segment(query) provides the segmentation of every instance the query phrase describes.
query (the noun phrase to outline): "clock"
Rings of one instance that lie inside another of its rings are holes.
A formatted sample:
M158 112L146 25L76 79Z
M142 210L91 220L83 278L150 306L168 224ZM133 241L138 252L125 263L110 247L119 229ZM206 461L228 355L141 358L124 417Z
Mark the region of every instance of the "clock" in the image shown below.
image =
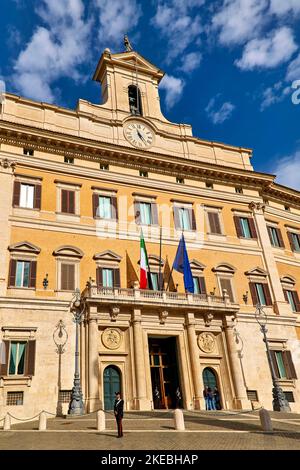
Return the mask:
M138 148L147 148L153 145L154 139L154 134L150 127L143 123L139 121L129 121L124 127L124 134L126 139L134 146Z

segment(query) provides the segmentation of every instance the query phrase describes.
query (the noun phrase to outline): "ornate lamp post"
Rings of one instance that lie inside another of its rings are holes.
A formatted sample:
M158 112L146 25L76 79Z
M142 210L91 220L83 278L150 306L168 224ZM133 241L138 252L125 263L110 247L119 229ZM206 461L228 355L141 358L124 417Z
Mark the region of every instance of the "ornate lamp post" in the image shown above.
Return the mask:
M73 298L71 302L71 310L73 314L74 318L73 320L76 325L75 353L75 364L74 383L71 394L71 400L68 412L69 414L80 415L84 414L84 407L83 403L81 387L79 369L79 360L78 362L79 354L78 340L79 336L79 326L83 319L84 306L81 300L80 290L77 288L75 291Z
M68 338L68 335L64 323L61 319L56 326L53 335L53 339L56 346L56 351L59 356L58 375L58 393L57 410L57 414L58 416L62 415L62 408L60 399L61 381L61 357L62 355L65 351L65 346L67 342Z
M273 395L273 410L276 411L290 412L291 410L289 404L286 399L283 392L282 388L279 386L278 379L276 376L274 366L271 355L266 334L268 330L267 330L266 326L267 322L267 316L260 304L257 304L256 309L255 316L256 320L260 326L264 338L263 341L265 342L267 355L270 368L273 385L272 393Z

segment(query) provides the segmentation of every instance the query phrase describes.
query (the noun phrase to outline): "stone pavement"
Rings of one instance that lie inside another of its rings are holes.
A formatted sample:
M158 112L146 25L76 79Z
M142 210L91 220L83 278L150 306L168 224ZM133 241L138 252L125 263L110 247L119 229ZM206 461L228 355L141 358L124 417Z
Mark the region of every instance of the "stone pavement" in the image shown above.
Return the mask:
M106 430L100 433L96 429L96 413L74 418L52 418L47 420L47 431L38 432L38 421L24 422L12 425L12 429L8 431L0 430L0 450L7 450L100 450L236 450L300 450L300 415L288 413L281 413L271 412L274 434L264 433L261 428L258 412L243 412L239 413L222 412L184 411L186 431L174 431L173 411L156 411L154 412L127 412L123 421L124 435L122 439L117 439L115 419L112 413L106 413Z

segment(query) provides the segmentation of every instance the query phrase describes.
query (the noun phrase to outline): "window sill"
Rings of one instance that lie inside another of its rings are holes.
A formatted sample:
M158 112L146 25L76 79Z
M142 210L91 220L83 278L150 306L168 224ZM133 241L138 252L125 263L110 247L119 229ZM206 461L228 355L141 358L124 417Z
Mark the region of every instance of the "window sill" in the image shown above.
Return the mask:
M34 287L23 287L13 286L9 286L6 288L10 290L14 290L21 291L19 290L30 291L34 291L37 289Z
M278 385L280 385L282 387L291 387L295 388L295 380L297 379L294 379L280 378L281 379L277 379Z
M23 385L29 387L31 386L32 378L32 376L21 376L11 375L7 375L5 376L1 376L0 379L0 389L2 386L2 388L6 386L18 386Z

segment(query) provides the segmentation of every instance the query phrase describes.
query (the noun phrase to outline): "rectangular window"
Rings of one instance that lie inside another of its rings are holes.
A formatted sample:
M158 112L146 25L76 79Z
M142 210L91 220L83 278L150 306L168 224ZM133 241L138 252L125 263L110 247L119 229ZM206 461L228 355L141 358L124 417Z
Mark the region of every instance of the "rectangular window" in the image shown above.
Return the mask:
M234 303L233 289L232 288L231 279L227 278L222 278L220 279L221 291L222 296L223 294L223 290L226 289L227 293L228 297L229 295L230 302Z
M247 398L251 401L256 401L257 403L258 399L258 395L256 390L247 390Z
M222 234L221 226L220 222L219 213L217 212L213 212L207 211L209 223L210 229L210 233L215 234Z
M70 390L60 390L59 393L59 402L64 403L70 403L71 399L71 395L72 391Z
M23 405L23 400L24 392L20 391L21 392L7 392L7 396L6 403L7 406L14 406Z
M189 211L187 208L181 207L178 212L179 217L180 227L183 230L191 230L191 224Z
M114 286L114 282L113 269L102 268L102 277L103 287L108 287L113 288Z
M33 208L34 206L34 192L35 186L33 185L25 184L21 183L20 194L20 207L29 208Z
M99 196L99 209L98 207L99 213L99 217L105 219L111 219L112 217L112 213L111 206L112 208L111 201L111 197L103 196Z
M193 276L194 294L206 294L206 290L205 281L204 277Z
M294 403L295 401L295 399L292 391L283 391L283 393L286 399L289 403Z
M264 285L260 283L255 283L255 285L258 301L261 305L267 305L266 300L264 289Z
M23 148L23 153L24 155L33 156L34 154L34 150L32 149L27 148Z
M288 290L284 291L286 292L286 296L291 307L293 312L296 312L297 310L297 309L293 293L293 291Z
M150 225L152 224L152 218L151 207L151 203L144 202L140 202L139 204L140 208L140 222L141 224Z
M146 177L147 179L148 175L148 171L145 171L141 170L140 169L139 174L141 177Z
M158 273L152 273L151 271L151 275L152 289L155 290L159 290L159 286L158 277L159 279Z
M27 342L14 342L14 341L10 343L9 366L9 375L24 375L25 371L25 356L26 352Z
M180 177L176 177L176 183L180 184L184 184L185 182L184 178Z
M211 182L206 182L206 188L209 189L213 189L213 183Z
M242 231L242 236L245 238L251 238L251 233L250 229L249 220L248 218L240 218L240 222Z
M109 164L104 163L100 163L99 168L100 166L100 170L107 170L105 171L109 170Z
M69 157L65 156L64 158L64 162L68 164L74 164L74 159L73 157Z
M284 363L283 356L283 352L281 351L275 351L275 356L277 367L279 374L279 378L287 378L287 375Z
M28 261L17 261L16 264L16 277L15 286L18 287L29 287L30 281L30 264L32 264Z
M70 264L62 263L61 266L61 290L70 291L74 291L75 289L75 266L74 264Z
M300 251L300 238L299 234L295 233L291 233L292 240L294 248L294 251Z
M236 193L239 194L243 194L243 189L240 187L236 187L235 190Z
M75 191L68 190L62 189L61 192L61 211L62 213L66 213L75 214Z
M284 247L284 245L280 229L276 228L277 227L267 226L271 244L274 247Z

